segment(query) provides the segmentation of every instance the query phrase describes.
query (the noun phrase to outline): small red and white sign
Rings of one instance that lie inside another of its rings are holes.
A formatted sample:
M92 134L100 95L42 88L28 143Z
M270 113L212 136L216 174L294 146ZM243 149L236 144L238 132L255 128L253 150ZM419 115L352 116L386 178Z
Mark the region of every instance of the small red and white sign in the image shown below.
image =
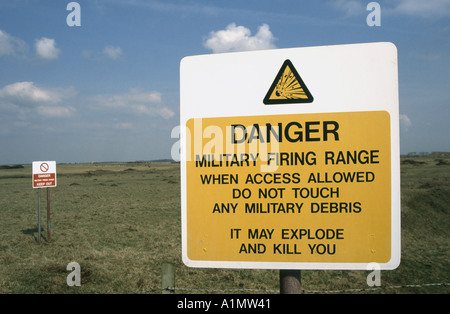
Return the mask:
M56 187L57 183L56 176L56 161L36 161L32 163L32 176L33 188L41 188Z

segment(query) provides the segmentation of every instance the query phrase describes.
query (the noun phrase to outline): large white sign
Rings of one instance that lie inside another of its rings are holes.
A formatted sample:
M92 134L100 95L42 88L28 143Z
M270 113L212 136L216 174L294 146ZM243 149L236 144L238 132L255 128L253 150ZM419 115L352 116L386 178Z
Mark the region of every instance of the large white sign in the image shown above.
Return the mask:
M377 262L381 269L394 269L400 264L400 171L397 50L391 42L284 49L184 57L180 65L182 252L184 264L193 267L297 269L367 269L368 263Z

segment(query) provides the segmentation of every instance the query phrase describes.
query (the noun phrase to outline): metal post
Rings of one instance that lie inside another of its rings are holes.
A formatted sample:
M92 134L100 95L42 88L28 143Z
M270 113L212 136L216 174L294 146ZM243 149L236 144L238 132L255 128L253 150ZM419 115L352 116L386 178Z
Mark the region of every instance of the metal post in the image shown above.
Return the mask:
M40 243L41 229L41 222L40 213L41 197L41 190L39 187L38 192L38 243Z
M50 220L50 190L51 189L47 188L47 238L48 240L46 241L50 242L51 238Z
M301 288L301 271L299 270L280 270L280 294L300 294L302 293Z
M172 294L174 293L175 285L175 268L173 264L168 263L164 263L162 266L162 293L165 294Z

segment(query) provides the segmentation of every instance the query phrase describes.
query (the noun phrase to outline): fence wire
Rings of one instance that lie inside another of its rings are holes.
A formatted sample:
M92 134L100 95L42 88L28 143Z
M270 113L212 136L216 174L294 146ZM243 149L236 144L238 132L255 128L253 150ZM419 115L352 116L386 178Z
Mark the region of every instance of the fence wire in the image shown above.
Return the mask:
M174 287L164 288L165 289L159 288L146 290L138 292L133 292L130 294L139 294L160 293L165 292L174 293L179 292L184 293L188 292L200 294L209 293L252 293L256 294L261 293L279 293L279 290L265 289L250 289L246 288L234 289L220 289L196 288L198 289L190 288ZM352 289L332 290L316 290L302 289L302 292L308 294L331 294L348 293L367 292L371 292L383 290L387 290L409 288L421 288L437 286L446 287L450 286L450 283L429 283L427 284L416 284L402 285L381 287L359 288Z

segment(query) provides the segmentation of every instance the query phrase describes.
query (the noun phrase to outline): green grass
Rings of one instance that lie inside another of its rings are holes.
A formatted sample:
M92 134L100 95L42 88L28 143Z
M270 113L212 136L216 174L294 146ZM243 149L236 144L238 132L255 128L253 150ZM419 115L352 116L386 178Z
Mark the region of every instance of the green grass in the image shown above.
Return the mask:
M0 293L123 293L148 292L161 287L161 269L164 262L174 263L176 270L176 287L193 290L178 290L179 293L240 293L253 292L272 293L279 290L279 272L275 270L197 269L185 267L181 260L180 186L179 165L172 163L101 163L97 164L58 165L58 186L51 189L51 242L47 243L46 216L46 192L42 193L41 214L42 233L41 244L37 243L37 190L31 188L31 167L0 169ZM450 167L447 159L420 158L402 159L402 262L397 270L381 272L382 287L376 291L367 290L366 278L369 271L302 271L302 284L306 292L363 289L352 293L449 293L449 286L432 286L389 288L399 286L449 282L449 239ZM81 265L81 287L70 287L65 283L68 272L65 267L74 260Z

